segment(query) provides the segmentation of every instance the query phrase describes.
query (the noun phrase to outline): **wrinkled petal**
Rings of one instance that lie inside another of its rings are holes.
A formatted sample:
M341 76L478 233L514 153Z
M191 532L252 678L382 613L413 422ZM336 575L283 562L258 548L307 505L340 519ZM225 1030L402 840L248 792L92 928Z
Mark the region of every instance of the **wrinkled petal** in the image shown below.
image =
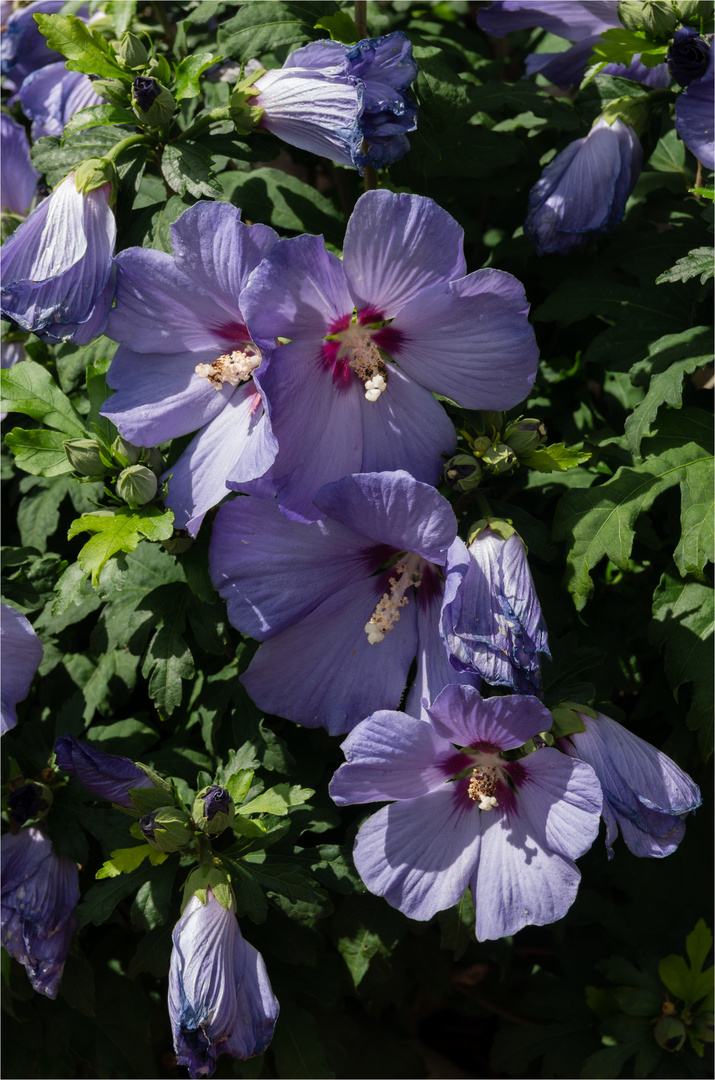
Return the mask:
M0 736L17 724L17 703L23 700L27 695L43 654L43 646L26 617L8 605L3 604L1 608L0 635L0 653L2 664L2 683L0 693L1 710L0 715Z
M236 1023L228 1041L221 1045L221 1051L242 1060L263 1053L272 1038L274 1027L279 1014L279 1004L272 990L263 957L249 942L244 942L245 960L242 979L238 988L236 1003Z
M552 723L550 713L534 696L516 695L484 699L472 685L447 685L427 711L438 735L462 747L484 747L494 751L500 751L518 748L541 731L548 730Z

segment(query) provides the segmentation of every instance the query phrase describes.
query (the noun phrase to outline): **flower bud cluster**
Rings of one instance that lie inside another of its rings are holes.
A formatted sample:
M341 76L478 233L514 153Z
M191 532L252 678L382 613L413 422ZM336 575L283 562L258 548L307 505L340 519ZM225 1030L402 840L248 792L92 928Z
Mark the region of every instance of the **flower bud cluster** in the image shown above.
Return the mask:
M116 476L116 492L121 500L134 507L139 507L151 502L156 496L159 489L159 478L164 469L164 463L161 453L155 448L138 447L119 435L111 445L99 436L95 439L81 438L68 440L63 444L67 459L77 473L88 480L96 480L103 477Z
M473 434L466 430L461 431L472 453L463 452L454 456L446 465L444 473L446 482L457 490L465 492L476 490L480 485L483 475L493 476L510 473L523 460L528 462L529 456L537 450L546 434L546 428L539 419L521 417L507 423L503 413L483 413L481 419L481 432Z

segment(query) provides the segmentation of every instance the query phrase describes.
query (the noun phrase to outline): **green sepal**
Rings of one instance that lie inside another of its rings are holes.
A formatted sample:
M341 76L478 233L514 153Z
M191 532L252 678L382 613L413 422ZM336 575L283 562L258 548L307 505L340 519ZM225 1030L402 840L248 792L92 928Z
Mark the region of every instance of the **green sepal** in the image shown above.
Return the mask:
M592 707L569 701L563 701L551 710L553 722L550 729L553 739L559 739L578 732L583 732L587 730L587 726L579 714L584 714L594 719L599 715Z
M93 80L92 87L96 94L105 101L121 108L125 108L129 106L131 98L130 88L124 83L117 79Z
M218 811L210 820L205 811L205 797L214 785L210 783L197 793L192 809L192 818L197 828L210 835L218 835L231 825L236 812L235 804L232 797L226 812Z
M167 791L161 788L145 788L133 788L128 791L129 797L136 811L142 816L167 806L174 805L175 801L172 790Z
M154 834L153 839L143 834L147 843L157 850L169 853L174 853L188 846L194 837L194 833L190 817L185 811L175 806L165 806L153 813L153 822Z
M632 127L637 137L641 138L649 125L649 110L644 98L638 97L625 96L609 102L602 115L611 127L619 118L623 123Z
M511 523L503 519L490 517L478 520L470 529L468 533L467 542L468 546L483 532L488 528L493 532L500 536L506 541L517 531Z
M109 469L103 460L99 447L95 439L74 439L64 441L64 449L69 463L76 472L85 477L100 477L106 475Z
M265 69L258 69L249 76L241 77L231 94L229 101L229 113L238 132L247 135L259 122L263 114L264 109L249 104L250 98L257 96L260 92L253 87L253 83L265 73Z
M160 88L159 94L146 111L141 107L133 92L131 102L132 109L140 124L147 127L159 127L169 123L176 112L176 101L168 89L157 80L156 81Z
M134 763L152 780L155 787L162 789L171 794L173 800L173 789L171 784L151 768L140 761ZM141 790L151 790L146 788Z
M232 910L233 898L233 892L228 878L225 872L217 866L208 863L204 863L193 870L189 876L184 887L181 909L182 913L192 895L198 896L202 904L207 904L207 890L209 886L217 900L228 910Z

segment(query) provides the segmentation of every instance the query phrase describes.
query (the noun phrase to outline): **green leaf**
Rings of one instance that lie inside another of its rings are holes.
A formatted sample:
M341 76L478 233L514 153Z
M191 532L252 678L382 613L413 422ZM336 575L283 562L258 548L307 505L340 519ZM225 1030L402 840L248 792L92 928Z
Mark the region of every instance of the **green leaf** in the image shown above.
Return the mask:
M58 387L47 370L32 360L25 360L0 373L0 385L2 389L2 411L22 413L42 422L48 426L71 436L86 436L87 432L83 422L64 393Z
M183 617L179 614L176 619L165 623L156 633L149 644L142 666L142 673L145 678L149 678L148 693L163 715L170 715L181 702L182 694L182 680L192 678L195 672L193 657L181 634L184 627Z
M47 550L47 539L54 534L59 524L59 508L66 496L72 482L67 474L60 477L37 481L23 498L17 510L17 523L23 545L34 548L43 553Z
M249 802L237 808L237 813L244 815L245 814L269 813L281 816L288 814L290 807L300 805L306 801L315 794L315 790L298 786L290 787L286 782L269 789Z
M700 196L712 202L715 198L715 185L707 185L702 187L694 187L689 189L689 192Z
M233 171L222 174L221 183L226 197L234 204L241 208L245 216L253 220L260 221L282 230L323 234L328 242L341 246L345 228L343 215L329 199L304 182L277 169L261 168L246 173Z
M713 946L713 936L704 919L699 919L695 928L686 938L686 949L694 975L699 976L702 971L703 965Z
M5 443L13 453L17 466L23 470L34 475L49 477L55 477L72 471L72 466L69 462L64 450L64 444L67 439L66 434L52 430L15 428L5 436Z
M628 1060L643 1049L651 1047L653 1042L651 1019L644 1017L632 1017L621 1015L608 1020L602 1026L602 1030L612 1039L612 1044L587 1058L580 1074L582 1080L613 1080L622 1075L623 1067Z
M566 325L570 325L593 314L601 319L614 322L633 317L647 320L651 340L658 335L679 332L689 321L689 306L676 291L662 290L654 285L644 288L589 274L569 278L551 292L547 300L534 311L535 321L553 321Z
M649 166L659 172L680 174L684 179L687 175L686 166L686 153L684 144L679 137L675 129L670 129L659 141L648 162Z
M171 859L149 871L147 879L138 891L132 905L131 914L132 925L136 928L150 931L166 923L170 913L173 896L173 885L178 867L177 859Z
M178 142L168 144L164 150L161 162L162 174L172 189L182 196L187 192L198 199L203 197L216 198L221 196L222 190L212 171L212 161L210 153L197 142Z
M712 751L713 729L712 695L713 677L713 659L712 638L715 619L712 586L692 580L681 580L672 572L665 572L653 597L653 621L649 629L649 638L654 645L663 650L666 676L677 701L680 687L688 683L693 683L692 702L686 720L689 728L697 732L701 752L707 760Z
M348 897L341 905L333 921L332 932L338 948L350 972L355 986L359 985L369 969L371 962L377 955L389 956L407 931L408 925L405 919L380 899L366 893L362 896Z
M34 16L40 31L46 39L49 48L57 51L67 58L66 69L106 78L116 78L128 83L132 82L132 75L119 65L109 44L99 33L91 29L80 19L73 16L49 15L39 14Z
M321 1030L312 1014L296 1005L289 999L282 995L280 1014L276 1026L271 1048L276 1060L278 1075L286 1077L315 1078L332 1078L336 1075L328 1063L321 1041Z
M106 878L113 878L125 873L130 873L138 868L147 857L152 865L157 865L163 862L168 858L168 854L157 850L148 844L111 851L110 859L105 861L95 876L98 880Z
M92 514L84 514L73 522L68 532L68 540L82 532L92 532L96 534L81 548L77 560L85 573L91 573L93 586L98 584L100 572L112 555L118 552L133 552L143 538L155 541L168 539L173 531L173 512L169 510L164 512L153 506L147 506L136 511L123 506L114 511L103 511Z
M567 447L562 443L557 443L542 448L533 452L529 456L519 458L522 463L541 472L566 471L583 464L593 456L588 452L581 451Z
M254 773L252 769L240 770L230 775L223 785L228 790L236 805L239 806L246 797L250 789Z
M224 860L224 866L229 872L236 899L237 916L247 915L254 922L259 924L265 921L268 911L266 898L258 882L249 870L239 861Z
M568 587L579 611L585 606L594 588L589 572L606 556L620 568L627 571L635 534L635 525L639 516L650 508L658 495L678 483L681 488L681 513L684 524L691 524L693 511L712 489L712 453L704 448L710 445L709 427L697 409L665 414L659 421L657 436L648 440L649 453L639 468L622 467L604 484L584 490L573 490L567 493L558 505L554 525L554 538L571 542L568 554ZM698 544L689 543L675 552L681 574L688 572L693 562L699 572L713 555Z
M175 70L173 92L174 99L178 101L185 99L198 97L201 91L199 80L202 73L215 63L223 58L219 56L215 57L210 53L198 53L184 58L177 66Z
M146 878L146 868L140 865L138 869L126 874L121 874L116 878L99 882L87 891L77 909L79 929L91 922L98 926L107 921L117 904L141 885ZM154 853L160 855L165 854L158 851Z
M359 39L359 33L353 19L344 11L338 11L335 15L324 16L315 23L315 29L323 28L328 31L332 40L337 40L346 44L355 44Z
M338 10L338 3L310 4L305 3L295 4L282 3L278 0L254 0L239 9L236 15L221 24L218 31L218 44L223 54L241 62L275 51L279 46L303 44L315 38L314 23L316 18L336 14Z
M241 861L241 865L250 872L266 892L286 897L293 904L301 903L321 907L329 903L325 893L296 861L293 863L282 861L280 856L273 857L261 851L248 853Z
M166 976L169 970L171 953L173 945L172 936L173 927L169 925L158 925L145 935L140 942L135 953L130 962L127 974L131 980L139 974L146 971L158 978Z
M656 44L644 32L628 30L623 27L618 27L604 31L594 44L590 63L620 64L630 66L634 56L640 54L641 61L647 67L654 67L666 60L668 44Z
M98 126L119 124L136 125L137 119L133 112L115 105L104 104L84 108L74 113L69 119L65 125L62 136L62 142L77 132Z
M656 284L661 284L669 282L687 281L694 277L700 275L700 284L704 284L707 280L715 275L715 264L713 248L700 247L692 250L685 256L677 261L670 269L659 275L656 279Z

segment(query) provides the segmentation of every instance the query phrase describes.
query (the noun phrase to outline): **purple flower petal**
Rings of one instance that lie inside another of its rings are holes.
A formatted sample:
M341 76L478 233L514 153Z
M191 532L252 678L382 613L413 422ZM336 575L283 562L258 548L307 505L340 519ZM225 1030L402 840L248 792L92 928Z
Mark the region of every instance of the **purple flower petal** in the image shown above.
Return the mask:
M59 60L29 74L20 87L19 96L23 111L32 121L32 140L48 135L60 136L67 122L74 113L86 107L102 104L102 100L94 90L90 78L78 72L67 72L64 61Z
M279 1009L278 1003L272 990L262 955L249 942L244 942L244 968L236 999L236 1022L232 1033L226 1042L221 1044L221 1051L242 1060L261 1054L271 1041Z
M43 646L28 620L20 613L8 605L1 605L2 619L0 623L0 650L2 662L2 685L0 693L1 710L0 715L0 736L17 724L17 703L23 700L27 695L43 654Z
M576 41L589 36L597 36L606 30L618 26L617 0L561 0L556 4L551 0L539 2L532 0L502 0L479 10L478 19L480 27L488 33L499 37L513 31L534 26L538 26L558 36Z
M1 145L0 164L0 211L21 215L26 215L37 193L37 185L40 175L30 163L30 148L25 129L4 112L0 116L0 141Z
M496 751L514 749L521 746L540 731L548 730L552 722L550 713L536 698L525 695L498 697L484 699L474 687L467 685L450 685L445 687L427 711L438 734L456 745L466 747L489 747Z
M576 859L588 850L598 834L602 797L601 787L593 769L582 762L575 762L556 750L543 747L517 763L520 793L518 812L528 819L535 835L541 836L545 845L564 858ZM570 769L573 764L580 765L579 769Z
M153 788L154 784L147 774L128 758L105 753L90 743L78 740L69 735L63 735L56 740L54 747L57 765L63 771L78 778L95 796L132 810L133 806L129 793L132 788Z
M711 60L709 70L702 78L694 80L678 97L676 103L676 130L685 144L706 169L715 170L715 144L713 134L713 106L715 67Z

